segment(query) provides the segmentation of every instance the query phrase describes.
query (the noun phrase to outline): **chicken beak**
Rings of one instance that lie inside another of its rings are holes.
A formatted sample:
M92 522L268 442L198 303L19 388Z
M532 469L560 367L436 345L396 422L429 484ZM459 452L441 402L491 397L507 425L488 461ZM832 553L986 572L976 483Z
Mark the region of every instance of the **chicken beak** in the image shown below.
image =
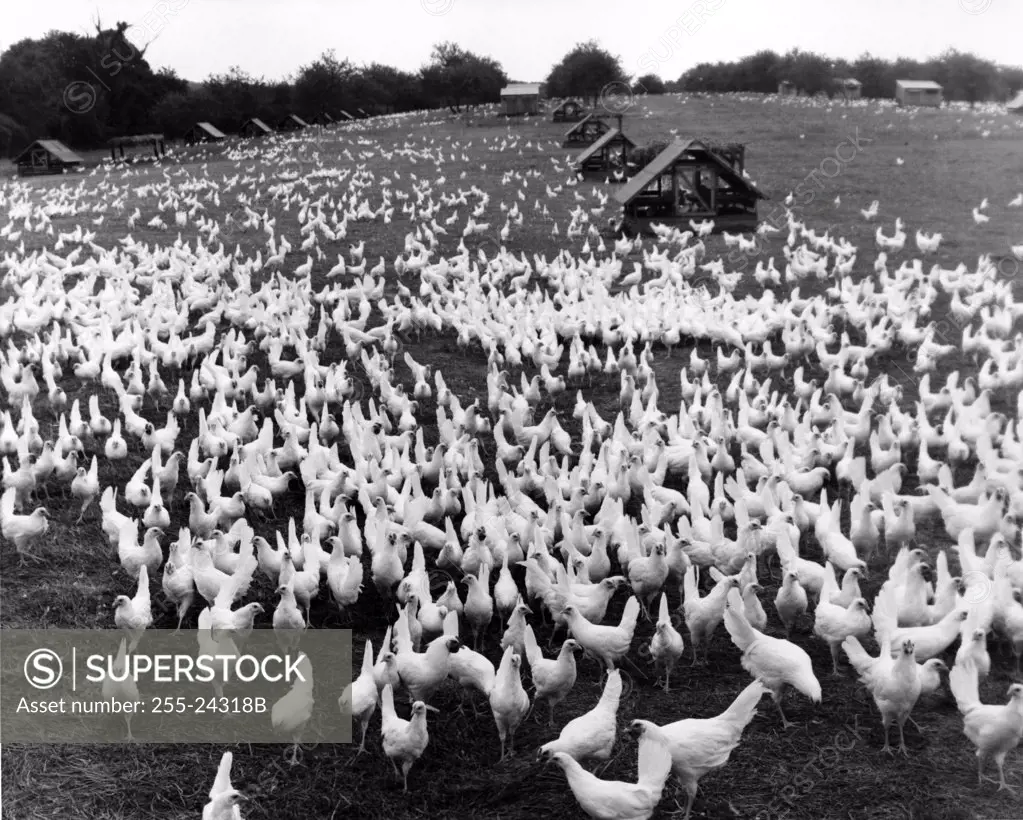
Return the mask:
M440 711L438 708L428 704L424 704L424 708L428 711L436 713L439 713Z

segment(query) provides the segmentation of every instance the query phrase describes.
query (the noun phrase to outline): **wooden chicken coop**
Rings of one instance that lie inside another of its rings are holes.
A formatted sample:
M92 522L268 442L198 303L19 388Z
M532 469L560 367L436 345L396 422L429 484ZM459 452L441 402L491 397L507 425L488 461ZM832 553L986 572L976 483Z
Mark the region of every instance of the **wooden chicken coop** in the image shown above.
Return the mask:
M586 178L598 177L602 179L616 173L618 178L610 177L615 181L623 181L629 172L628 163L630 154L636 147L635 143L618 128L613 128L606 132L595 142L581 152L572 165L574 170Z
M243 124L239 131L240 135L244 138L252 138L265 136L273 133L273 129L259 118L252 118Z
M651 224L659 223L687 228L690 220L713 219L716 231L754 231L758 224L757 201L768 198L743 176L744 148L736 144L719 148L697 140L676 140L657 155L615 194L615 199L622 207L622 228L635 233L651 232Z
M501 90L500 95L504 117L537 115L540 110L540 101L542 90L540 83L511 83Z
M199 143L218 142L224 141L226 138L225 134L208 122L198 122L189 129L184 138L185 143L190 145Z
M936 82L925 80L896 80L895 99L898 105L907 106L941 107L943 99L943 87Z
M561 147L584 147L592 144L612 128L603 117L590 113L584 117L566 132L563 142Z
M58 140L36 140L14 159L20 176L24 176L61 173L82 166L83 160L69 148Z
M569 122L577 122L583 118L585 114L585 110L581 102L575 99L565 99L555 107L552 113L552 122L558 123Z
M308 127L308 123L296 114L289 114L281 120L278 126L278 131L297 131Z
M848 101L857 100L862 99L862 83L854 78L844 78L836 81L836 89L838 94Z

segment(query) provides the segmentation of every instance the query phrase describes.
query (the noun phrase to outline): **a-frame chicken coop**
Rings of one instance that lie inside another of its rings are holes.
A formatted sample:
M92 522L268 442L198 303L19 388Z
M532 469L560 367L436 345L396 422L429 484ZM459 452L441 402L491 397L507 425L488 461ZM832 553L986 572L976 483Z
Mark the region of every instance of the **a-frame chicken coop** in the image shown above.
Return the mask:
M308 127L308 123L303 119L297 115L292 113L284 117L278 124L277 131L297 131Z
M185 143L190 145L199 143L220 142L224 141L226 138L225 134L208 122L196 122L186 133L184 139Z
M603 118L590 112L566 132L562 145L563 148L576 147L585 147L591 145L604 134L611 129L611 125Z
M713 219L716 231L753 231L758 225L757 201L768 198L744 177L744 146L737 144L725 146L712 146L699 140L676 140L655 157L615 194L615 199L623 208L622 228L637 233L650 232L653 222L686 227L690 219Z
M273 130L264 122L258 118L251 118L243 124L239 130L240 135L244 138L254 138L272 134Z
M14 159L17 166L19 175L24 176L46 174L63 173L82 166L83 162L82 158L61 142L57 140L44 139L35 141Z
M573 164L574 170L585 178L609 178L614 181L623 181L629 170L628 165L630 153L636 147L635 143L618 128L613 128L606 132L595 142L580 153Z
M562 101L555 107L552 113L552 122L558 123L569 122L577 122L583 118L585 114L585 110L581 102L575 99L568 98Z

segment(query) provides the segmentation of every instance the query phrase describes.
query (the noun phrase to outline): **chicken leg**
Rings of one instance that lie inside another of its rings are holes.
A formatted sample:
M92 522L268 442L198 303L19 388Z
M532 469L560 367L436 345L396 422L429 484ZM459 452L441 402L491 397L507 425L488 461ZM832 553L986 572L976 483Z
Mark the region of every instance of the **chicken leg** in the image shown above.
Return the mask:
M833 666L832 677L842 677L842 674L839 668L839 644L835 643L830 643L829 646L833 662Z
M982 774L983 766L983 758L978 754L978 775L981 783L986 780L986 781L998 784L998 791L1007 791L1015 795L1017 791L1016 788L1009 785L1006 781L1004 773L1004 757L996 758L995 762L999 772L999 777L996 781L994 778L987 777Z
M781 704L783 693L778 693L773 699L782 721L783 729L787 729L795 725L797 725L787 719L784 712Z
M890 745L889 739L890 719L886 717L883 720L883 724L885 741L881 751L883 753L892 753L892 749Z
M909 755L908 749L905 743L904 732L904 721L899 721L898 725L900 737L900 745L899 750L903 755L908 757Z
M23 549L17 550L19 557L19 567L25 566L25 559L28 558L38 563L45 563L45 559Z

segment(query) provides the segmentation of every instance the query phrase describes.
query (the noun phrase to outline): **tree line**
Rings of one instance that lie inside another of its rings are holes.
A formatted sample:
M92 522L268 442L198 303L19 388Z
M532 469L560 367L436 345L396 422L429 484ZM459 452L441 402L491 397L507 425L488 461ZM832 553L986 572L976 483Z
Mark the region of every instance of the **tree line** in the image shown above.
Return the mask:
M378 63L358 67L329 50L291 76L277 81L254 76L237 66L199 82L184 81L171 69L152 70L142 50L131 43L125 22L107 30L97 23L94 36L54 31L39 40L27 39L15 43L0 54L0 152L11 157L37 138L54 138L78 148L97 147L115 136L159 131L170 139L182 137L196 122L208 121L230 134L254 116L272 125L293 113L308 119L325 113L337 121L343 110L358 118L360 110L369 115L448 107L457 113L467 106L497 101L508 79L500 64L489 57L477 55L453 43L436 44L427 63L416 74Z
M97 19L94 34L52 31L42 38L21 40L0 53L0 151L12 157L37 137L55 138L80 149L102 145L113 136L158 131L172 139L180 137L197 122L208 121L227 132L233 132L253 116L273 125L292 112L308 119L325 113L338 120L340 112L378 114L447 107L456 114L467 107L496 102L509 79L499 62L448 42L435 45L426 64L414 73L377 63L358 67L329 49L290 77L274 80L253 76L237 66L199 82L184 81L171 69L152 70L142 49L131 43L126 22L104 29ZM577 44L553 66L545 79L546 97L578 97L594 104L605 91L658 94L672 91L743 92L773 93L784 79L808 94L837 92L837 79L854 77L861 81L863 97L892 98L896 79L932 79L944 85L946 98L972 102L1003 98L1023 87L1023 69L1002 66L951 50L929 61L885 60L866 54L851 63L797 50L781 55L765 50L736 61L699 64L671 83L652 73L633 79L624 69L620 59L592 40Z
M894 98L896 79L933 80L943 86L945 99L969 102L1003 101L1023 87L1023 68L998 65L970 54L950 49L936 57L922 61L907 59L885 60L867 53L852 62L810 52L794 50L782 55L766 49L736 61L698 64L684 73L670 90L709 92L748 92L775 93L782 81L790 82L799 90L810 95L822 93L832 96L840 93L839 79L854 78L862 82L862 97L886 99Z

